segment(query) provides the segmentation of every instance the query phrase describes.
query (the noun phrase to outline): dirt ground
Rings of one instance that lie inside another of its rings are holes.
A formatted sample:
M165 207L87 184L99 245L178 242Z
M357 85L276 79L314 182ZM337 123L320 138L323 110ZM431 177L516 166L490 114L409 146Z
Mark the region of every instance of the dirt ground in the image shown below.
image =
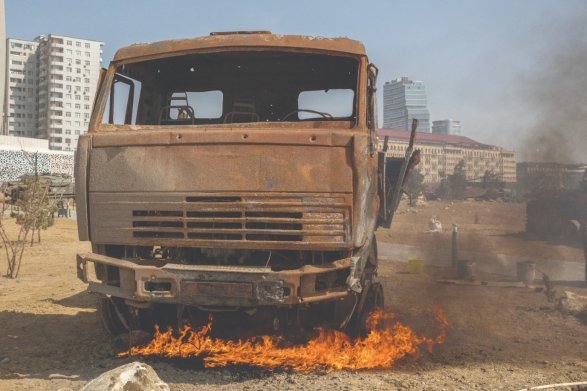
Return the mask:
M587 380L587 326L574 317L564 314L547 301L544 293L529 288L488 285L459 285L438 283L439 279L454 278L450 269L426 266L423 274L407 274L405 260L381 259L379 276L385 289L386 308L400 314L400 319L422 333L433 335L438 331L430 313L435 303L443 306L450 324L445 345L435 346L435 351L401 361L395 368L388 370L304 374L246 368L204 369L189 364L150 359L146 360L173 390L254 390L277 389L386 390L471 390L515 390L537 385ZM85 285L76 278L75 253L89 250L89 244L78 242L75 221L59 219L55 226L43 233L42 243L27 250L19 279L0 278L0 390L40 390L77 389L101 373L131 360L113 358L118 349L102 330L95 313L93 296L85 292ZM402 205L392 230L378 232L379 241L415 245L433 250L448 245L450 223L458 223L461 231L462 247L468 250L530 256L541 259L583 262L581 249L526 238L519 234L524 228L524 205L493 202L472 202L458 203L430 202L414 211ZM438 235L423 234L432 214L443 222L445 232ZM577 280L554 287L558 293L568 290L587 296L587 288ZM490 282L507 280L504 276L485 275L477 277ZM5 255L0 253L0 266L5 269Z

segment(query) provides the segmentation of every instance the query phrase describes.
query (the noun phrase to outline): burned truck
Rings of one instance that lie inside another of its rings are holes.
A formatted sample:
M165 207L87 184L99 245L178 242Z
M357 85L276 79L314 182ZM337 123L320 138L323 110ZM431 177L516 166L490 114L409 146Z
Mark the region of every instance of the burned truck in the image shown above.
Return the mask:
M137 328L149 329L156 322L195 322L208 312L239 313L266 320L274 330L306 324L317 315L342 330L359 325L367 312L383 305L383 289L376 280L377 262L376 227L389 226L412 155L411 147L403 159L392 159L377 151L376 88L377 68L368 61L363 44L350 39L276 35L266 32L213 33L205 37L133 45L118 50L108 69L102 72L88 133L79 138L75 170L79 239L92 242L92 253L77 254L77 276L89 285L88 290L99 295L98 309L106 329L114 334Z

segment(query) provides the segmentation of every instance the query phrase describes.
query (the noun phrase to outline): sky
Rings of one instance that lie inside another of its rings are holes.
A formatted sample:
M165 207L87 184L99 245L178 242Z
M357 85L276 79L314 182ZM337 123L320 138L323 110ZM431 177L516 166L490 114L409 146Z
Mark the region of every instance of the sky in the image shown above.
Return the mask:
M82 0L5 0L7 37L31 39L41 34L59 34L104 41L103 67L111 60L117 48L134 43L206 35L213 31L266 30L281 34L317 35L331 37L344 36L362 41L365 45L369 59L379 67L379 104L382 109L383 82L403 76L423 81L427 87L428 105L432 120L451 118L462 121L463 134L478 141L502 146L529 155L543 153L542 147L530 145L540 132L548 131L542 124L559 122L561 118L543 118L544 113L556 111L542 107L549 93L547 89L527 88L541 84L547 79L550 87L560 77L566 78L568 74L558 74L561 67L557 60L580 61L582 57L573 55L587 51L587 2L582 0L429 0L384 1L300 0L293 1L161 0L88 1ZM567 132L566 147L587 146L587 115L587 97L581 90L587 91L587 66L575 66L570 75L579 82L566 85L571 90L564 99L572 107L564 113L572 116L573 129ZM587 162L586 153L578 149L569 159ZM569 58L568 49L574 50Z

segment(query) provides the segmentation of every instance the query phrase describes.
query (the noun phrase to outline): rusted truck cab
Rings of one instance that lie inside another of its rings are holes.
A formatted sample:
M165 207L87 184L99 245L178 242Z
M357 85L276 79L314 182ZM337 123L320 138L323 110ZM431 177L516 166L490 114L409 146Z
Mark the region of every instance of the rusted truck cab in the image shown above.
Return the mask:
M79 237L92 242L92 252L77 255L78 276L100 297L98 306L107 329L114 333L144 325L163 313L177 315L178 322L187 321L197 312L232 311L269 314L275 328L297 322L310 312L319 313L344 329L362 314L383 303L381 286L375 282L377 255L374 232L382 217L379 199L389 193L382 178L382 158L376 151L375 96L376 68L369 64L363 45L355 40L240 32L211 34L205 37L133 45L119 50L101 79L88 132L79 139L76 162L76 190Z

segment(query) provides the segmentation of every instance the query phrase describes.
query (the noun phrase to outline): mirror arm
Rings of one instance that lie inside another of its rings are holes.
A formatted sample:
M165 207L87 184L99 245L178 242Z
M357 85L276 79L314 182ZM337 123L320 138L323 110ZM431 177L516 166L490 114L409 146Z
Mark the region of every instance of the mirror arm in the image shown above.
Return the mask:
M393 194L388 206L390 206L386 212L386 217L382 223L383 228L390 228L394 214L399 204L401 197L403 184L406 176L408 166L413 153L413 148L416 132L418 125L418 120L414 118L412 122L412 127L408 147L406 150L404 159L401 166L397 181L394 185Z

